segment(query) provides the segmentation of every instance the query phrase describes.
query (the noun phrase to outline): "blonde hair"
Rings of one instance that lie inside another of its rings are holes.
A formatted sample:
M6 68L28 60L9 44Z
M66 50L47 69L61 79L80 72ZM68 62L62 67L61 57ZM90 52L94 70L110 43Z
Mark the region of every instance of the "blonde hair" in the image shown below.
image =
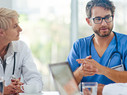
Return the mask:
M2 29L7 30L10 26L12 23L12 19L18 18L19 17L18 13L14 10L6 8L0 8L0 29Z

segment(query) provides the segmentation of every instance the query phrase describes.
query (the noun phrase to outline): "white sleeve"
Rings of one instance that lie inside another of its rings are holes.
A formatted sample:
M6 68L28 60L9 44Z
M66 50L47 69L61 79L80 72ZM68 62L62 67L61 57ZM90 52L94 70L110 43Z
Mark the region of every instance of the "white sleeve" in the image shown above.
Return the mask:
M22 73L23 79L25 84L34 84L36 88L37 86L41 92L42 88L42 80L41 75L38 71L35 63L34 63L30 49L25 45L24 48L23 52L24 50L25 52L24 53L24 57L22 63L23 61L22 69Z
M102 95L127 95L127 83L112 83L114 84L109 84L104 86L102 93Z

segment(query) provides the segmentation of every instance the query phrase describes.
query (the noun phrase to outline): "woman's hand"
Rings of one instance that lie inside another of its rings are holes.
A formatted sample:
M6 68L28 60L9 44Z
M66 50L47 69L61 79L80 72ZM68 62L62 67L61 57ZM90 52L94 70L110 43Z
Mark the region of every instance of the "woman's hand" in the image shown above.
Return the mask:
M20 78L16 79L12 79L10 84L9 85L4 87L4 94L14 94L23 93L23 92L20 87L20 86L24 84L21 82L20 83Z

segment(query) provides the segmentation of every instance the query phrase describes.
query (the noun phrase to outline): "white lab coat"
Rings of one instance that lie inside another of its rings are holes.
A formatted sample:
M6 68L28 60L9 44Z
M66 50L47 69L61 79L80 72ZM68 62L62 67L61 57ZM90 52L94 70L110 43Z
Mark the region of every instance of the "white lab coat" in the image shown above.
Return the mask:
M29 49L25 43L21 41L14 41L10 43L7 53L5 56L6 61L6 65L5 74L4 72L2 64L1 64L0 65L0 77L4 77L5 83L5 85L9 85L11 82L11 78L13 70L14 62L14 52L16 52L16 56L15 57L16 59L15 62L16 60L15 65L15 69L14 76L17 78L21 77L21 75L22 75L24 83L27 84L33 84L38 86L40 91L42 90L42 81L41 76L37 70L36 66L33 60L32 55ZM1 62L0 60L0 64Z

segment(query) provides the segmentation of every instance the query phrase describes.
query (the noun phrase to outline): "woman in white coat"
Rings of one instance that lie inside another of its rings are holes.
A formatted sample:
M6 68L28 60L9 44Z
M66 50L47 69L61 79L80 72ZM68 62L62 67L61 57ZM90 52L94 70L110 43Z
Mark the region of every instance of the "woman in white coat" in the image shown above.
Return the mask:
M20 33L22 30L18 23L18 16L19 16L16 11L10 9L4 8L0 8L0 77L3 77L5 81L4 94L15 94L23 92L20 88L21 85L26 84L33 84L33 82L36 87L38 86L39 87L38 91L41 91L42 87L42 80L40 75L33 60L31 53L27 46L24 42L20 41L19 40ZM23 82L20 81L21 75L23 76ZM14 79L12 81L12 77L16 79Z

